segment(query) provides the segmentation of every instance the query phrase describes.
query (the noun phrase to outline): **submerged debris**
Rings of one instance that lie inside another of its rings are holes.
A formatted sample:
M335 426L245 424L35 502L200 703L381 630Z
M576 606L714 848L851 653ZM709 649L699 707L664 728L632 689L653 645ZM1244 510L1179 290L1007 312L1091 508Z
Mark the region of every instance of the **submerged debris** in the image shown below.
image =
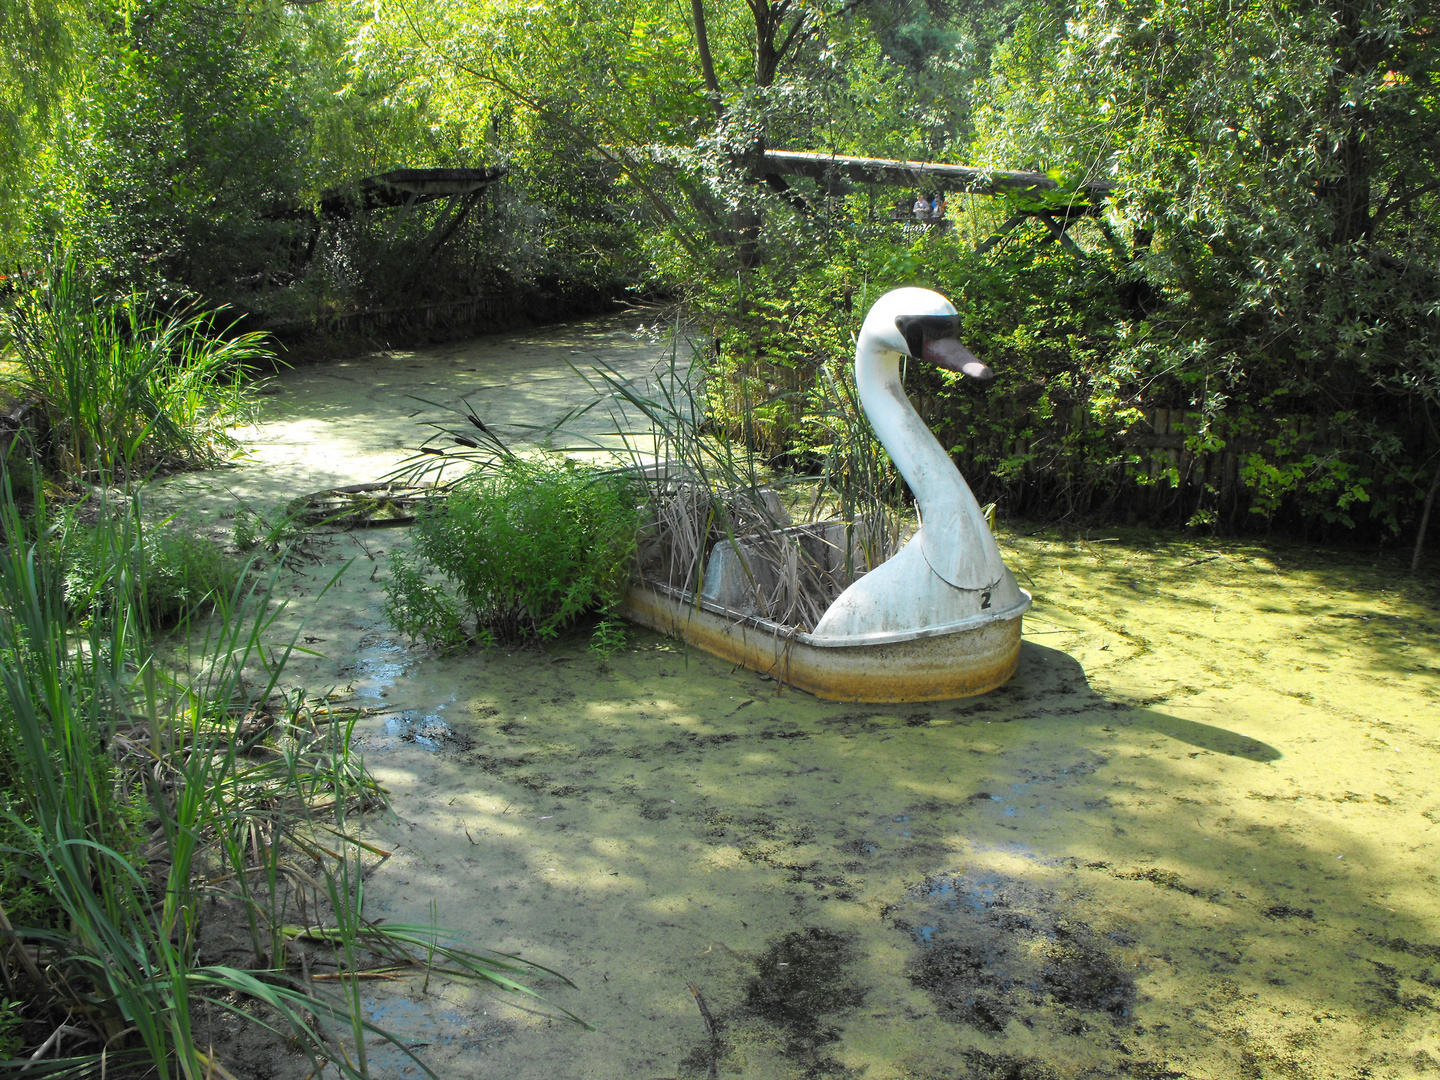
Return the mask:
M348 528L408 524L414 520L417 509L431 500L442 497L448 492L448 485L426 484L417 485L391 481L376 481L341 486L308 494L292 500L286 509L287 518L307 526L328 526L334 528Z
M436 714L421 714L408 710L386 718L382 729L385 735L398 737L403 741L434 752L459 753L473 749L476 741L469 734L456 730L446 721Z
M1113 945L1073 913L1052 893L1026 881L994 873L976 875L950 874L929 878L889 913L895 927L910 934L918 949L907 971L912 983L926 990L946 1017L988 1033L1002 1032L1013 1017L1028 1023L1057 1022L1067 1030L1081 1030L1086 1025L1074 1013L1105 1013L1116 1019L1129 1015L1136 994L1133 977L1125 970ZM1044 1074L1000 1072L1001 1076Z

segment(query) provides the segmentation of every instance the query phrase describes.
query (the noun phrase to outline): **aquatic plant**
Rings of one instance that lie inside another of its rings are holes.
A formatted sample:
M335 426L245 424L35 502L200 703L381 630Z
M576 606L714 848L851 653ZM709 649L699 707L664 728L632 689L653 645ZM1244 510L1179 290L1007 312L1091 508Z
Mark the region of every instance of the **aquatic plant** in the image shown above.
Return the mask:
M509 454L467 474L453 486L444 500L433 500L416 512L414 553L396 552L390 557L386 613L401 632L439 648L456 648L471 640L487 644L516 644L553 639L587 613L607 614L623 596L634 560L638 497L628 477L578 464L553 454L528 459ZM603 650L614 635L606 630L596 641Z
M367 1077L365 1039L391 1037L364 1019L358 987L378 963L388 977L433 972L531 994L515 978L538 967L471 948L438 927L381 926L363 918L363 872L388 854L358 837L355 816L384 799L351 746L356 712L278 686L296 639L273 641L284 605L271 603L278 567L265 578L245 574L211 596L217 612L192 647L176 641L163 651L152 633L144 586L151 551L138 502L100 508L90 571L65 587L65 566L42 488L28 523L6 488L0 495L0 525L11 542L0 553L0 768L7 792L0 848L8 875L0 880L0 973L7 987L24 988L23 1006L8 1000L0 1035L20 1016L39 1036L21 1061L0 1061L0 1070L26 1065L42 1076L128 1075L131 1068L190 1079L229 1074L195 1024L201 1013L220 1009L287 1036L319 1072L328 1062L344 1077ZM248 962L227 962L210 929L218 918L248 937Z
M135 521L133 531L80 523L68 512L54 535L63 572L63 589L74 615L91 618L114 606L119 577L113 570L121 557L132 562L125 583L135 591L135 610L153 629L173 626L213 608L216 597L233 592L245 567L217 543L174 519L155 522ZM117 540L130 546L126 551L111 550Z
M218 465L239 447L229 428L252 417L255 400L244 379L254 361L273 358L259 332L227 336L218 310L186 309L166 315L155 299L137 291L113 300L98 297L72 258L57 256L41 286L16 294L0 311L0 337L21 365L17 390L35 403L43 418L50 464L67 475L126 475L140 468Z

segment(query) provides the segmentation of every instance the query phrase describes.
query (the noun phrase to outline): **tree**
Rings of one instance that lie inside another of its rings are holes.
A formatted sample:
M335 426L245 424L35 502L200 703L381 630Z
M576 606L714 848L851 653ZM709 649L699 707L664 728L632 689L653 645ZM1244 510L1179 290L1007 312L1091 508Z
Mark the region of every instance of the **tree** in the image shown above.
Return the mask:
M978 145L985 160L1033 160L1079 175L1113 177L1117 190L1110 213L1136 246L1131 270L1155 299L1127 335L1121 363L1156 393L1236 421L1239 397L1249 409L1304 411L1333 426L1348 451L1308 466L1332 480L1318 512L1349 521L1348 509L1371 497L1356 462L1400 478L1411 467L1399 440L1417 428L1405 409L1440 409L1440 315L1433 300L1440 277L1440 128L1434 3L1358 1L1181 4L1165 0L1087 0L1067 19L1032 19L1000 50L991 83L993 102L980 116ZM1381 392L1400 396L1395 408L1370 400Z
M24 234L17 224L25 218L22 208L30 193L31 161L46 149L46 131L55 103L62 98L75 56L73 24L86 22L90 14L85 8L59 0L0 0L0 253L14 248Z

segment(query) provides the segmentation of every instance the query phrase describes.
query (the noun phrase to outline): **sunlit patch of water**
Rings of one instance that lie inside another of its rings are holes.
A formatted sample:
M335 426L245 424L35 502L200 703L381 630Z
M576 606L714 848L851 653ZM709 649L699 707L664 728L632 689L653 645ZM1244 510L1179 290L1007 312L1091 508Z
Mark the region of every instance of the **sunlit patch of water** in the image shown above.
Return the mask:
M366 1019L396 1038L400 1044L420 1056L433 1049L450 1050L472 1055L486 1051L513 1033L513 1025L489 1016L487 1012L466 1011L437 1001L419 1001L397 996L362 1001ZM373 1076L418 1077L426 1074L402 1048L373 1034L367 1041L368 1064Z

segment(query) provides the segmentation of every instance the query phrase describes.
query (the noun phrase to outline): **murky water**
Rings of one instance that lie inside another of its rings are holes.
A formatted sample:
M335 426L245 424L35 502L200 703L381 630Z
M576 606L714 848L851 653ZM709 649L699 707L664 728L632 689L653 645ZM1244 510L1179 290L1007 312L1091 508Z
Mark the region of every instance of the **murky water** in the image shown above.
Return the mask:
M1007 560L1036 598L1016 679L985 698L911 707L823 703L645 632L603 669L579 642L537 652L435 659L395 638L379 611L386 552L407 541L403 528L329 537L284 585L320 657L298 657L288 677L318 692L336 687L378 711L358 727L368 762L391 791L395 815L372 820L370 839L396 853L366 884L372 915L411 922L437 916L492 949L522 953L573 977L578 990L541 978L535 985L598 1027L587 1033L512 996L432 983L429 994L376 988L371 1013L416 1041L443 1077L640 1078L695 1076L924 1078L1409 1077L1440 1068L1440 906L1435 829L1440 822L1440 623L1436 577L1411 580L1392 561L1278 545L1189 541L1138 531L1109 532L1089 542L1011 524L1001 538ZM353 361L339 380L312 369L284 376L287 411L258 431L257 465L168 484L169 495L213 516L230 512L223 488L271 499L376 476L404 453L406 412L373 386L400 361ZM573 380L530 393L526 379L575 348L611 349L638 373L664 351L605 322L407 355L406 380L439 384L470 365L486 373L510 422L562 412L580 391ZM338 585L316 601L321 584L353 557Z

